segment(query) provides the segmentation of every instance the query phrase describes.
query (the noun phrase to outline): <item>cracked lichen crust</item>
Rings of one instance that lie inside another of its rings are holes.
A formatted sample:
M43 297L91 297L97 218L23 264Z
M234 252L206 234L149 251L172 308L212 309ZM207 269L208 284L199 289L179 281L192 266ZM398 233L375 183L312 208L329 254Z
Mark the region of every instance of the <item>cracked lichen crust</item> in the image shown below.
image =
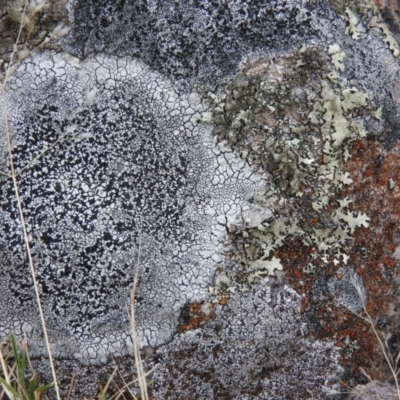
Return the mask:
M200 122L202 106L197 94L179 94L170 82L134 59L101 56L84 61L48 52L23 62L9 81L7 95L7 105L15 166L28 233L54 355L58 357L76 357L87 363L105 360L108 354L123 355L130 350L129 319L127 309L130 290L135 272L140 264L140 279L137 297L137 322L141 346L158 346L170 340L176 328L180 309L186 302L203 300L222 255L220 242L226 234L224 226L219 221L232 221L242 212L250 209L250 201L265 185L263 179L229 149L213 140L210 127ZM2 310L1 336L8 335L11 330L27 334L33 356L42 353L41 334L11 179L1 175L1 275L0 282L2 294L0 304ZM8 170L6 146L2 145L2 171ZM4 144L4 121L0 120Z

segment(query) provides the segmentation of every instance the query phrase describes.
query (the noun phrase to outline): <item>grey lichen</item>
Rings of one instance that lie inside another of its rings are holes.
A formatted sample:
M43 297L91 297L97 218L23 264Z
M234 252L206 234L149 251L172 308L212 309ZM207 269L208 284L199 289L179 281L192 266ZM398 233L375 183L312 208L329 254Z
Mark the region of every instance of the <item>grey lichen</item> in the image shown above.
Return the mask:
M399 57L400 53L399 45L396 39L383 19L376 6L373 2L368 0L369 1L360 2L356 1L355 4L349 4L349 7L346 7L344 11L348 18L348 25L345 31L348 34L355 40L359 40L366 31L365 25L369 28L377 31L383 34L384 36L383 42L387 44L395 57ZM364 18L364 25L357 13Z
M379 17L375 16L369 22L369 27L372 28L376 28L382 31L383 34L385 35L384 42L388 44L390 49L395 57L399 57L400 53L400 50L398 42L390 31L388 27Z
M359 19L355 13L349 8L346 8L345 13L347 14L348 18L348 26L346 29L346 33L351 35L354 40L356 40L360 39L361 35L364 31L362 27Z

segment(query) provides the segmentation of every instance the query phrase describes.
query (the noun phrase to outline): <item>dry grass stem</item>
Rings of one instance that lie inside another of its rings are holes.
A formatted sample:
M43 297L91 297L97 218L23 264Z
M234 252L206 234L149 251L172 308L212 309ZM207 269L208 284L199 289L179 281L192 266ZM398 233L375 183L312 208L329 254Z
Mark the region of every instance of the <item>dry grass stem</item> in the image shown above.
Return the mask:
M14 45L13 51L11 55L9 65L1 87L3 102L3 114L8 151L11 177L13 183L23 235L29 263L37 302L41 322L44 334L46 347L49 356L50 364L54 382L54 387L56 391L57 399L61 400L54 363L52 357L51 348L49 340L43 311L41 303L40 294L35 271L29 240L20 198L17 179L14 167L11 142L11 137L8 120L7 109L7 101L5 89L8 80L11 75L12 68L11 68L21 34L24 24L24 18L22 18L17 39ZM23 12L24 16L27 8L27 0L25 0Z
M141 400L148 400L149 398L147 388L146 376L144 372L136 331L135 320L135 309L134 305L136 292L138 283L138 279L140 270L140 266L141 244L142 234L140 234L138 253L138 257L136 269L135 274L133 287L131 291L131 303L130 301L131 310L130 318L131 324L131 331L132 339L134 350L135 363L137 374L138 383L140 388L141 396ZM140 232L142 233L142 220L141 222Z
M367 317L366 318L357 314L357 313L352 312L356 315L368 322L372 329L374 334L377 339L386 361L390 369L393 378L395 383L398 398L400 399L400 389L397 375L399 371L395 369L395 365L391 359L389 355L389 349L385 345L376 329L374 322L367 309L365 303L362 289L356 279L352 279L352 283L356 290L359 296L362 306L364 312ZM372 381L370 377L366 373L366 372L362 370L363 373Z
M123 383L124 381L124 385L122 388L118 388L118 392L112 395L108 400L116 400L120 399L120 398L127 389L131 395L135 398L135 396L129 388L131 386L139 382L137 378L131 381L126 383L121 374L119 375L121 376ZM156 368L157 367L154 367L144 374L146 378L153 373Z
M135 395L131 390L129 386L132 386L129 384L127 384L118 367L118 374L120 377L123 383L123 388L119 388L117 384L114 382L115 383L118 390L118 395L116 398L116 400L118 400L122 395L122 398L126 400L126 399L123 393L125 392L125 390L129 391L129 394L133 397L131 398L135 398ZM133 381L137 382L137 379Z
M117 365L114 370L110 376L108 381L103 389L101 389L101 392L99 396L99 400L104 400L106 399L105 394L107 391L110 385L113 380L114 377L118 370L118 369Z
M46 346L50 361L53 378L58 400L61 400L59 392L54 364L52 357L50 345L43 311L41 303L40 294L35 271L29 240L21 203L19 192L18 184L14 168L11 144L11 138L8 124L6 96L5 91L5 86L3 83L2 88L2 92L4 108L4 117L7 142L11 174L11 179L12 179L20 218L22 230L30 268L35 292L39 313L44 334Z
M372 378L369 375L362 367L359 367L360 372L371 382L373 382ZM377 400L378 399L380 399L380 396L377 390L377 388L375 385L374 388L373 388L375 392Z
M74 372L73 371L70 384L69 389L67 395L67 400L71 400L70 399L72 392L75 376Z
M9 353L8 352L7 350L8 346L7 344L8 340L6 340L1 343L0 356L0 358L2 369L6 382L11 386L12 384L9 372L8 373L8 368L4 355L5 354ZM2 384L3 393L5 392L10 399L10 400L14 400L14 397L12 393L3 385Z
M398 372L398 371L395 370L395 367L392 362L388 354L388 351L381 339L380 336L375 327L375 325L364 304L363 303L363 308L365 313L367 316L372 329L378 341L390 370L395 383L398 397L400 400L400 389L397 376Z

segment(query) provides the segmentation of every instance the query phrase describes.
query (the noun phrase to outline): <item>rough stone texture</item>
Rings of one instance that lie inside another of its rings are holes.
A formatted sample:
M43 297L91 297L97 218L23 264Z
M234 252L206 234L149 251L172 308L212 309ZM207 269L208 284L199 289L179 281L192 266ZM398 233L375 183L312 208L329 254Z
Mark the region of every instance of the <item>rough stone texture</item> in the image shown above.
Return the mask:
M307 339L308 334L306 324L299 313L301 298L293 289L283 285L277 285L272 278L263 279L246 294L232 297L226 306L217 306L215 313L215 320L209 323L202 329L189 331L177 337L169 344L156 351L156 358L164 367L154 371L154 393L157 398L191 398L194 391L197 398L306 398L310 396L318 398L323 390L338 388L337 375L340 371L337 366L338 348L333 345L319 341L311 342ZM174 375L174 382L169 378Z
M88 1L72 0L67 3L71 30L66 38L37 45L41 29L46 30L53 19L36 16L35 30L23 29L26 51L22 43L8 82L1 120L0 237L1 336L26 334L36 369L51 380L11 181L5 135L5 115L8 116L15 167L45 314L62 392L66 395L72 372L76 375L72 398L95 397L100 385L105 385L116 361L126 382L135 376L127 306L135 272L140 268L139 289L136 300L138 336L144 352L146 370L156 366L150 391L154 399L345 398L346 387L366 382L362 367L377 381L391 378L368 321L356 315L367 311L382 334L390 338L388 352L398 354L398 267L400 239L398 220L400 89L399 47L372 2L280 0L272 1ZM11 16L1 35L10 39L19 18ZM9 40L2 43L4 75L10 55Z

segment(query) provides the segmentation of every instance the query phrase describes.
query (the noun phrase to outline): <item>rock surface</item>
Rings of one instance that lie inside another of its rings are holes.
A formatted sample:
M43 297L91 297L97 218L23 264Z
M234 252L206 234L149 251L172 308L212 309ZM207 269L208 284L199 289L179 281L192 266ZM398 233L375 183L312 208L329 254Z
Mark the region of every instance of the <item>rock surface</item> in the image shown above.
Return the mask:
M397 305L400 234L398 226L400 87L399 45L372 1L193 1L122 0L118 1L71 0L31 11L41 2L31 2L26 11L30 21L22 30L15 58L11 52L21 19L21 1L6 3L0 35L5 96L1 98L0 135L0 237L1 337L26 335L36 369L51 380L12 179L7 141L7 124L23 210L50 341L62 392L66 395L72 374L76 376L71 399L94 398L117 364L126 382L135 376L128 310L130 293L136 272L140 277L136 299L137 331L147 370L155 366L150 391L154 399L345 398L346 387L367 383L362 369L376 380L390 380L389 370L370 324L388 338L388 357L397 355L398 321ZM68 17L70 30L55 23Z

